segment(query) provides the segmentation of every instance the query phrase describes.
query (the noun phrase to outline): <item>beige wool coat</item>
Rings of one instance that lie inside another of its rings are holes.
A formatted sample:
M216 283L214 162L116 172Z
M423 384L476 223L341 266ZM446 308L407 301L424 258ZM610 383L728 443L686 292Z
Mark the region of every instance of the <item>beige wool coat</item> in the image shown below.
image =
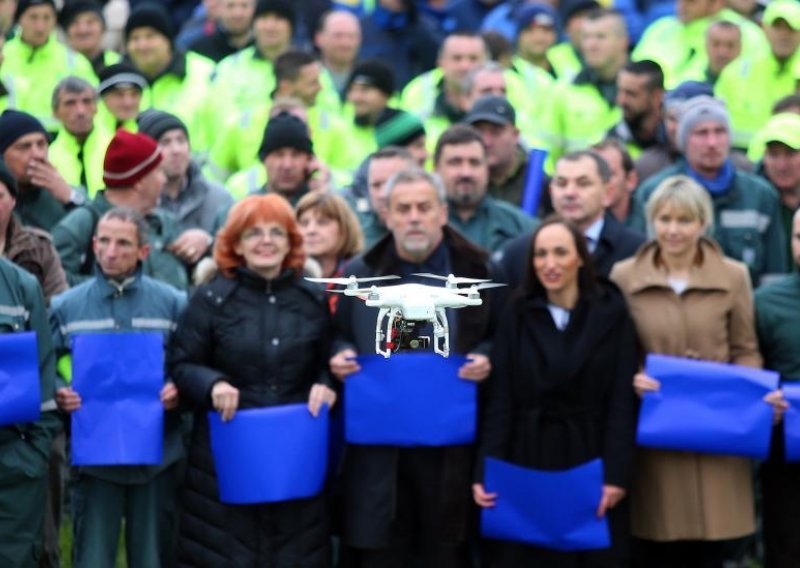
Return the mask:
M636 256L615 264L610 277L622 290L626 298L642 344L646 352L758 367L762 365L754 324L754 312L750 279L745 265L725 257L717 244L704 238L699 245L702 255L702 263L691 268L687 290L678 296L668 284L666 270L656 264L658 246L654 241L642 246ZM684 452L638 449L634 467L634 479L630 496L632 533L635 537L656 541L729 539L754 533L754 501L750 460L741 458Z

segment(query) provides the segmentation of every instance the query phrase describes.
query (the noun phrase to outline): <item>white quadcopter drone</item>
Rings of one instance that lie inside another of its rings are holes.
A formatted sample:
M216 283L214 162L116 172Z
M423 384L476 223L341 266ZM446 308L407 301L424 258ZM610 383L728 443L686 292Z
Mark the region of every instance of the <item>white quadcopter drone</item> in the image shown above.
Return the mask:
M345 289L329 291L361 298L367 306L379 308L376 324L375 348L377 353L389 359L392 352L425 348L430 345L430 337L417 335L417 325L429 322L433 324L433 351L445 357L449 357L449 328L445 309L482 305L479 290L506 285L481 279L458 277L451 274L446 277L427 273L419 273L413 275L445 281L445 287L411 283L378 287L372 284L369 288L360 288L359 283L398 279L398 276L384 276L359 279L352 275L345 278L306 278L313 282L346 285ZM387 318L385 333L382 328L384 318ZM469 287L459 288L458 284L469 284Z

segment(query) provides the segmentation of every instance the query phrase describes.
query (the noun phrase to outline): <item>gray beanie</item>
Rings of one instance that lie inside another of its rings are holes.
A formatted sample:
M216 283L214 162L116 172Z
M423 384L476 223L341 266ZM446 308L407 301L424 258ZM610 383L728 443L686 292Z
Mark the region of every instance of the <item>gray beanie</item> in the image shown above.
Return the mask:
M682 152L685 150L686 142L689 135L693 129L699 122L706 121L713 121L721 123L730 134L731 128L729 114L725 105L720 99L705 95L690 98L680 106L677 133L677 141L678 149Z

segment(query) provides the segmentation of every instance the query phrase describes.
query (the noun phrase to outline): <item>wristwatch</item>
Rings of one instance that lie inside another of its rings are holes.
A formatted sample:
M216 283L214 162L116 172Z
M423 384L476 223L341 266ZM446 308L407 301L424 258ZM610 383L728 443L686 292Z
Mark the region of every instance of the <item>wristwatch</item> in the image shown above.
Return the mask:
M85 204L87 200L86 196L81 192L72 187L72 189L69 197L68 204L74 206L81 206Z

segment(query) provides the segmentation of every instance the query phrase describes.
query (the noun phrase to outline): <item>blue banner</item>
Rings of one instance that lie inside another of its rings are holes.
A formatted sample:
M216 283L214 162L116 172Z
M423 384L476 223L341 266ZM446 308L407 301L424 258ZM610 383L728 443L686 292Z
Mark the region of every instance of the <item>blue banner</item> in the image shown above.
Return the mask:
M0 426L33 422L40 418L41 394L37 339L34 331L0 334Z
M544 179L544 165L548 155L546 150L534 148L530 150L528 157L528 162L521 206L524 211L533 217L536 217L541 197L542 186Z
M517 542L560 551L575 551L607 548L611 545L607 518L597 518L597 512L602 496L603 472L601 459L597 459L571 469L562 471L543 471L525 468L488 457L485 464L485 479L484 486L487 492L497 493L496 505L492 508L484 508L481 512L481 535L486 538Z
M783 419L785 439L785 460L788 462L795 462L800 461L800 382L784 382L782 388L784 397L789 404L789 408L785 412Z
M347 442L355 444L402 446L406 447L455 445L472 443L475 439L477 386L474 382L458 378L458 369L468 360L462 356L443 357L432 353L398 353L387 359L378 355L358 356L361 371L348 377L345 382L345 433Z
M329 422L328 407L324 404L317 419L311 415L305 403L238 411L230 422L223 422L217 412L208 412L211 444L217 476L220 500L228 504L250 504L276 502L312 497L320 493L325 481L328 453L328 436Z
M773 411L771 406L763 400L764 396L778 387L778 373L735 365L658 355L648 355L645 373L661 382L660 391L644 394L640 411L637 439L639 445L656 448L740 456L762 459L766 458L769 449Z
M73 337L72 352L73 379L72 388L82 397L81 408L72 414L72 464L78 466L135 465L157 465L162 462L164 409L160 399L160 392L164 384L164 341L162 332L141 332L80 334Z

